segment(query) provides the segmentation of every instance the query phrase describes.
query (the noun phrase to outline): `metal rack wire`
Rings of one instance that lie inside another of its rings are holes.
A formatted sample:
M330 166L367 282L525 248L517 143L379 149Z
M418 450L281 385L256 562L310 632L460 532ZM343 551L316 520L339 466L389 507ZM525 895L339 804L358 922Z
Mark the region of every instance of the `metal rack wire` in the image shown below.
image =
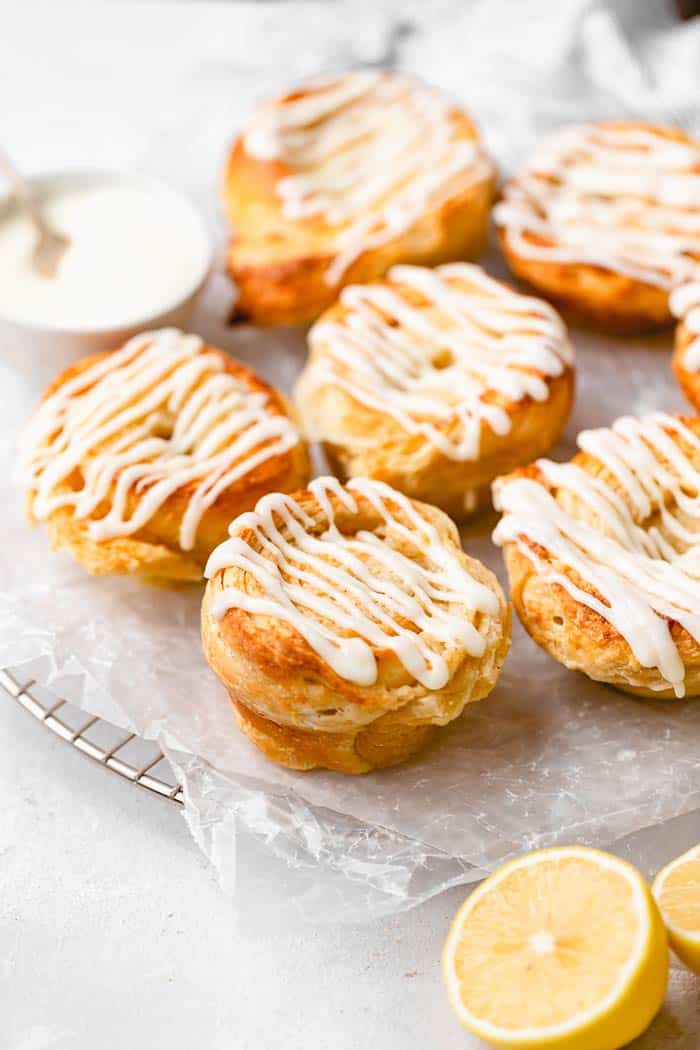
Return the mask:
M169 763L156 744L120 729L103 719L90 715L66 701L58 699L33 680L23 680L16 670L0 670L0 687L55 735L104 768L130 782L163 798L182 804L182 792Z

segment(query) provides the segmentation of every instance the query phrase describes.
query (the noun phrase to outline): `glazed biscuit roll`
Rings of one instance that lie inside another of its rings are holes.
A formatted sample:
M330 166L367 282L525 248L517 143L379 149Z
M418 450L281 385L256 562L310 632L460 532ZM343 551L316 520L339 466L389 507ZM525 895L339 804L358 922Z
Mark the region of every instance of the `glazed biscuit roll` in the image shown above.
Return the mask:
M503 514L493 538L504 550L513 604L532 638L563 664L632 694L653 698L693 697L700 694L700 419L655 413L640 418L622 417L609 428L584 431L578 437L579 452L568 464L542 460L495 482L495 503Z
M16 478L25 492L29 521L43 523L53 548L70 552L91 574L135 574L151 580L198 580L211 550L225 538L231 516L251 508L266 491L296 489L309 478L308 452L282 396L251 371L195 336L167 329L136 336L119 350L86 358L62 373L49 388L23 435Z
M461 520L487 504L492 480L497 476L546 452L556 441L572 407L575 358L562 320L548 303L515 292L472 264L453 263L431 269L411 266L394 266L384 281L344 289L338 302L309 331L310 357L294 393L308 438L322 443L330 461L340 477L369 476L386 482L414 498L430 502Z
M636 122L603 122L563 128L544 140L505 187L503 200L493 211L503 250L513 272L567 310L606 329L635 331L672 323L669 297L673 289L691 278L700 261L700 144L677 129Z
M396 262L436 263L475 256L485 245L489 210L495 187L495 171L468 116L434 89L409 77L367 68L329 79L313 80L288 93L261 103L232 147L224 178L224 202L233 233L227 265L238 289L237 315L260 324L296 324L311 321L333 302L344 284L378 278Z
M230 538L212 553L206 571L208 582L202 606L202 635L206 658L228 691L241 730L271 759L295 769L325 768L356 774L403 761L426 744L437 729L459 716L466 704L483 698L493 689L510 642L509 610L494 575L462 551L455 525L437 508L411 501L382 482L355 478L344 487L335 478L321 477L294 495L271 494L231 524Z

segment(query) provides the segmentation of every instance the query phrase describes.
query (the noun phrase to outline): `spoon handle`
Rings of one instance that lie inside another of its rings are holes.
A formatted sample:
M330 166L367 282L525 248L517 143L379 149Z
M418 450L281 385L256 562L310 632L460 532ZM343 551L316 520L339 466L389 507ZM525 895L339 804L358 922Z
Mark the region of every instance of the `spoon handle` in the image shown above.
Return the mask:
M0 170L10 183L21 205L28 215L39 233L43 233L47 229L41 213L37 206L31 189L27 181L20 172L4 149L0 145Z

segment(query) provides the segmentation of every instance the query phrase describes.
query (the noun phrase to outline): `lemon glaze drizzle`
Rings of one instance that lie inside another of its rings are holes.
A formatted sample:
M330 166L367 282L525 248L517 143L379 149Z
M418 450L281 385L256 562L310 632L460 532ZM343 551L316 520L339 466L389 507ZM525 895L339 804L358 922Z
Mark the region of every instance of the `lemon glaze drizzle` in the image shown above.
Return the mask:
M452 651L461 647L474 658L484 655L486 640L469 618L471 613L498 614L499 603L494 591L470 575L458 556L461 552L446 545L433 525L402 495L384 483L356 477L344 487L333 477L319 477L310 483L322 528L292 496L274 493L261 498L254 511L241 515L231 524L231 537L212 552L204 572L208 579L235 567L236 584L225 576L222 589L215 592L212 609L217 620L234 608L282 620L293 626L338 676L360 685L372 685L378 676L374 648L393 651L407 671L427 689L441 689L450 679L449 661L436 646ZM368 502L383 522L379 531L361 530L347 535L337 526L338 511L355 516L360 510L357 497ZM252 577L260 594L250 590L245 577ZM242 538L246 530L252 530L252 541ZM412 549L408 555L400 547Z
M340 297L346 312L339 320L319 321L309 333L310 348L319 352L307 367L298 388L306 403L305 414L310 436L319 441L336 441L327 424L314 421L313 404L306 394L325 387L340 387L361 404L393 418L408 433L420 434L450 460L477 460L483 422L499 435L507 435L513 423L506 409L484 398L492 390L513 402L529 397L541 403L549 398L548 378L559 376L574 359L563 323L552 307L540 300L515 293L486 275L479 266L457 263L430 269L399 265L388 272L388 283L346 287ZM425 302L416 307L404 292L418 292Z
M255 112L243 137L245 153L262 160L279 160L289 166L293 173L278 180L275 187L285 218L303 221L320 215L328 223L339 227L336 239L338 253L324 275L327 284L335 284L359 255L407 231L429 206L435 206L452 194L492 177L493 167L478 142L459 137L449 102L437 91L409 78L375 70L359 70L335 79L310 81L297 93L263 103Z
M106 356L62 385L41 403L21 442L17 481L32 493L32 515L42 521L59 508L71 507L75 518L88 521L88 535L97 541L133 534L146 525L171 495L186 486L193 486L179 530L180 548L192 550L201 518L221 493L264 461L291 448L301 440L291 420L271 410L267 393L251 390L240 378L227 372L219 354L203 352L203 340L172 328L133 337L122 349ZM74 489L68 481L79 469L81 486ZM109 500L108 513L97 517L103 501Z
M578 438L579 448L595 458L610 474L611 482L600 475L591 475L576 464L537 460L541 481L517 476L494 483L494 503L503 515L492 536L498 546L514 542L544 580L561 585L575 600L599 613L620 633L643 668L656 668L665 683L651 688L662 689L670 685L678 697L685 695L685 668L667 621L676 621L700 643L700 475L693 461L700 461L700 440L681 420L659 412L641 418L621 417L611 428L583 431ZM568 491L594 519L593 524L569 512L547 487ZM567 572L552 570L531 545L543 547L552 558L577 574L600 598L575 584ZM657 521L645 529L641 523L657 514Z

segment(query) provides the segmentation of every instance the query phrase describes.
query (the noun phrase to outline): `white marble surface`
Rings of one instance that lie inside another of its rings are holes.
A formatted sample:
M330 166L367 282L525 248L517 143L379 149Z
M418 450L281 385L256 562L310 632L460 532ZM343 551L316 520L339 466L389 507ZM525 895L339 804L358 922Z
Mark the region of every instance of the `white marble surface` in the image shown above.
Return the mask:
M451 892L402 917L359 927L286 928L284 902L267 919L253 908L237 922L192 842L177 809L104 774L44 732L14 704L0 697L0 1045L5 1050L117 1050L129 1045L269 1050L372 1048L412 1050L474 1045L451 1019L439 973L439 948L462 891ZM516 156L531 119L518 97L572 66L572 95L556 98L537 114L540 125L575 113L575 84L594 86L594 110L642 113L696 123L698 93L688 81L688 69L700 76L699 33L674 27L661 1L633 0L616 4L617 18L593 0L507 0L323 4L21 5L0 0L0 126L4 144L28 170L84 164L133 167L167 176L194 195L211 218L215 212L215 182L226 140L254 97L297 77L359 61L399 63L469 97L503 160ZM697 981L675 969L666 1009L637 1048L696 1048L700 1035ZM644 836L633 848L649 869L695 834L692 820ZM248 901L279 877L267 857L247 852ZM597 61L601 37L616 44L615 63ZM473 47L490 23L499 27L489 46ZM497 123L492 85L495 77L504 82ZM163 158L177 152L178 167L164 171Z

